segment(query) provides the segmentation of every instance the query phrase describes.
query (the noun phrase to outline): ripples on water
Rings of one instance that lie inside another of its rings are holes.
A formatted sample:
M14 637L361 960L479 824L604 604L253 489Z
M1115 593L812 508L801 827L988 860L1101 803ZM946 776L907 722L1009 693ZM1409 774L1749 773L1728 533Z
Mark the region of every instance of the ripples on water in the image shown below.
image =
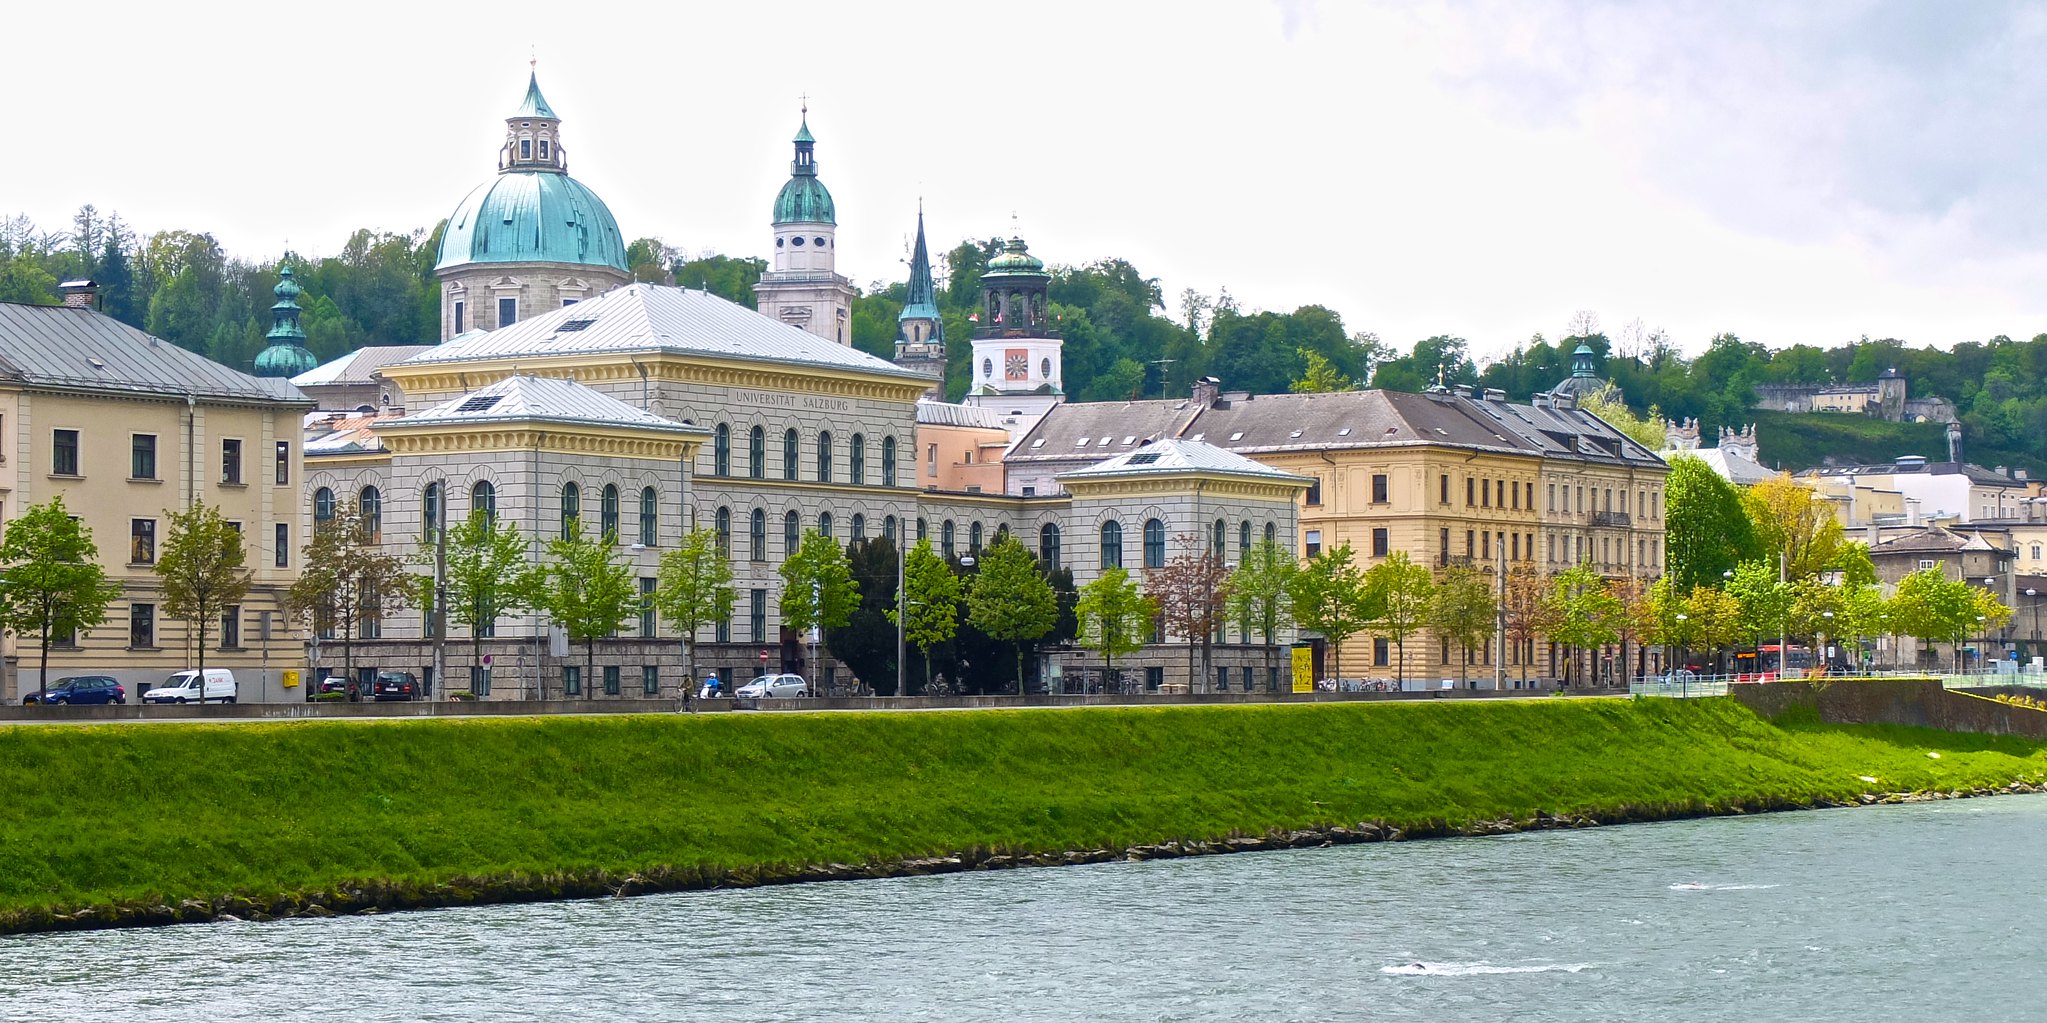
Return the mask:
M2047 1019L2047 983L2036 965L2047 891L2032 864L2047 821L2047 796L2007 798L1418 843L395 915L0 939L0 1020L236 1021L817 1020L947 1021L1070 1020L1731 1021Z

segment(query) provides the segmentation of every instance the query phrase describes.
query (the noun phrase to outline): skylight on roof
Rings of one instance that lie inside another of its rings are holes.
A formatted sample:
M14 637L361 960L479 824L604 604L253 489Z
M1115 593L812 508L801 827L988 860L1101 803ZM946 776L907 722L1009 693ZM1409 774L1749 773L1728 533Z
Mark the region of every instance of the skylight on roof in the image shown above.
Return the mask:
M1229 440L1232 442L1239 441L1244 435L1242 431L1235 431L1230 435Z
M1302 435L1302 431L1298 429L1291 431L1289 435L1290 439L1299 439Z
M1089 442L1089 437L1084 436L1077 439L1075 445L1078 448L1087 446Z
M1205 435L1202 433L1198 433L1192 436L1191 440L1196 441L1202 441Z
M556 333L582 331L591 326L596 322L595 318L568 319L557 326Z
M1044 438L1034 439L1031 445L1032 448L1037 448L1043 446L1045 442Z
M1133 434L1125 437L1122 442L1123 445L1129 445L1135 442L1136 438Z
M1338 437L1347 436L1351 433L1351 428L1346 426L1339 429L1337 433Z
M488 411L501 401L503 395L485 395L468 398L454 410L458 413L467 413Z
M1127 465L1148 465L1157 462L1161 456L1159 452L1144 452L1130 456Z

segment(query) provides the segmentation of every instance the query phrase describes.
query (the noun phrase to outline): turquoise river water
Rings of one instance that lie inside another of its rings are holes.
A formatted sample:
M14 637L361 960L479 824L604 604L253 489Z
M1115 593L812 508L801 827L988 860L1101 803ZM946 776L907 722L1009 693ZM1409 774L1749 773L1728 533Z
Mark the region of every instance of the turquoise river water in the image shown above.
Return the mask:
M1687 1021L2047 1020L2047 886L2039 859L2047 832L2047 798L2027 796L1399 844L323 920L0 938L0 1020L236 1022L241 1021L790 1020Z

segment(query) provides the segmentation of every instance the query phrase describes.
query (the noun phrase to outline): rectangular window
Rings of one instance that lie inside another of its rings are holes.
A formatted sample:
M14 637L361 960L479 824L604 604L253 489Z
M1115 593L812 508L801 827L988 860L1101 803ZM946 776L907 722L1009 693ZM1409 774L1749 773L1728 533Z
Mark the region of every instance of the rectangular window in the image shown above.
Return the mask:
M1492 558L1491 547L1492 533L1488 531L1481 534L1481 557L1483 561L1490 562Z
M1517 561L1521 560L1521 549L1520 545L1521 539L1521 534L1516 533L1511 535L1511 545L1510 543L1511 556L1510 560Z
M653 665L646 665L641 669L643 696L659 696L660 687L658 667Z
M52 465L51 474L63 476L80 476L79 447L79 430L58 429L53 431Z
M1145 668L1145 686L1148 691L1158 691L1163 685L1164 671L1163 667L1154 666Z
M1451 542L1450 537L1450 530L1447 528L1439 528L1439 552L1446 560L1449 555Z
M155 563L156 528L156 520L147 518L131 519L131 554L130 563L139 565Z
M1465 477L1466 487L1466 501L1467 507L1474 507L1476 504L1476 484L1474 478L1468 476Z
M1306 492L1305 503L1310 506L1318 506L1322 504L1322 479L1317 475L1312 481Z
M1305 551L1305 556L1311 558L1319 554L1322 547L1322 532L1318 529L1306 530Z
M1510 496L1511 506L1513 510L1520 510L1521 506L1521 488L1519 483L1512 483L1510 486L1511 492Z
M1467 559L1472 558L1475 554L1475 531L1467 529L1465 539L1465 556Z
M279 523L274 526L274 566L281 568L289 567L290 561L290 533L289 524Z
M498 315L498 328L503 328L515 324L518 318L517 307L517 299L512 297L505 297L497 299Z
M1217 666L1216 690L1219 692L1228 691L1229 687L1229 676L1230 672L1228 666Z
M656 633L656 612L654 604L654 595L658 579L651 577L640 577L639 582L640 601L639 616L639 634L643 637L652 638Z
M1384 637L1375 637L1373 641L1373 665L1379 667L1385 667L1390 665L1390 644L1388 639Z
M766 641L767 591L763 588L751 589L750 600L750 630L751 642L762 643Z
M564 665L562 670L563 692L565 696L581 695L581 667Z
M731 643L731 620L729 616L720 619L715 623L714 636L714 641L720 643Z
M451 336L466 332L466 302L462 300L456 300L453 304L453 327Z
M242 483L242 442L238 439L225 439L222 443L222 483L230 485L238 485Z
M131 438L131 479L144 480L157 480L156 455L156 435L134 434Z
M1578 486L1576 496L1576 506L1581 514L1586 510L1584 487ZM1566 511L1570 510L1567 506Z
M274 466L274 476L275 484L279 486L290 485L290 464L291 446L289 441L279 441L275 443Z
M1489 478L1480 480L1481 502L1481 507L1490 508L1492 505L1492 482Z
M1439 475L1439 502L1443 505L1449 505L1451 502L1450 483L1450 476L1446 474Z
M1448 665L1450 662L1450 641L1446 636L1439 638L1439 664Z
M148 603L132 603L130 611L130 634L129 647L133 649L150 649L155 647L154 624L155 605Z
M1389 530L1383 527L1372 529L1371 541L1372 545L1372 555L1376 557L1386 557L1389 553Z
M619 666L611 665L603 667L603 682L605 695L614 696L621 695L621 670Z
M1547 510L1551 512L1556 512L1556 485L1552 483L1547 485L1547 493L1548 499Z
M1384 504L1389 503L1389 477L1385 474L1372 474L1371 485L1372 502L1376 504Z
M241 647L240 615L241 611L239 604L228 607L223 611L219 629L220 649L224 651L236 650Z

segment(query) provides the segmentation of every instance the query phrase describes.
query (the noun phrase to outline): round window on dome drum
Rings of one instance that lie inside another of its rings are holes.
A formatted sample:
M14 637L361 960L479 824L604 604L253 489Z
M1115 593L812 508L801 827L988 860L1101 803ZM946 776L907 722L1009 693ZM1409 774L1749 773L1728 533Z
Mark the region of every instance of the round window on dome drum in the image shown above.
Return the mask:
M802 237L798 236L798 237L793 238L793 244L797 246L802 246L806 240Z

